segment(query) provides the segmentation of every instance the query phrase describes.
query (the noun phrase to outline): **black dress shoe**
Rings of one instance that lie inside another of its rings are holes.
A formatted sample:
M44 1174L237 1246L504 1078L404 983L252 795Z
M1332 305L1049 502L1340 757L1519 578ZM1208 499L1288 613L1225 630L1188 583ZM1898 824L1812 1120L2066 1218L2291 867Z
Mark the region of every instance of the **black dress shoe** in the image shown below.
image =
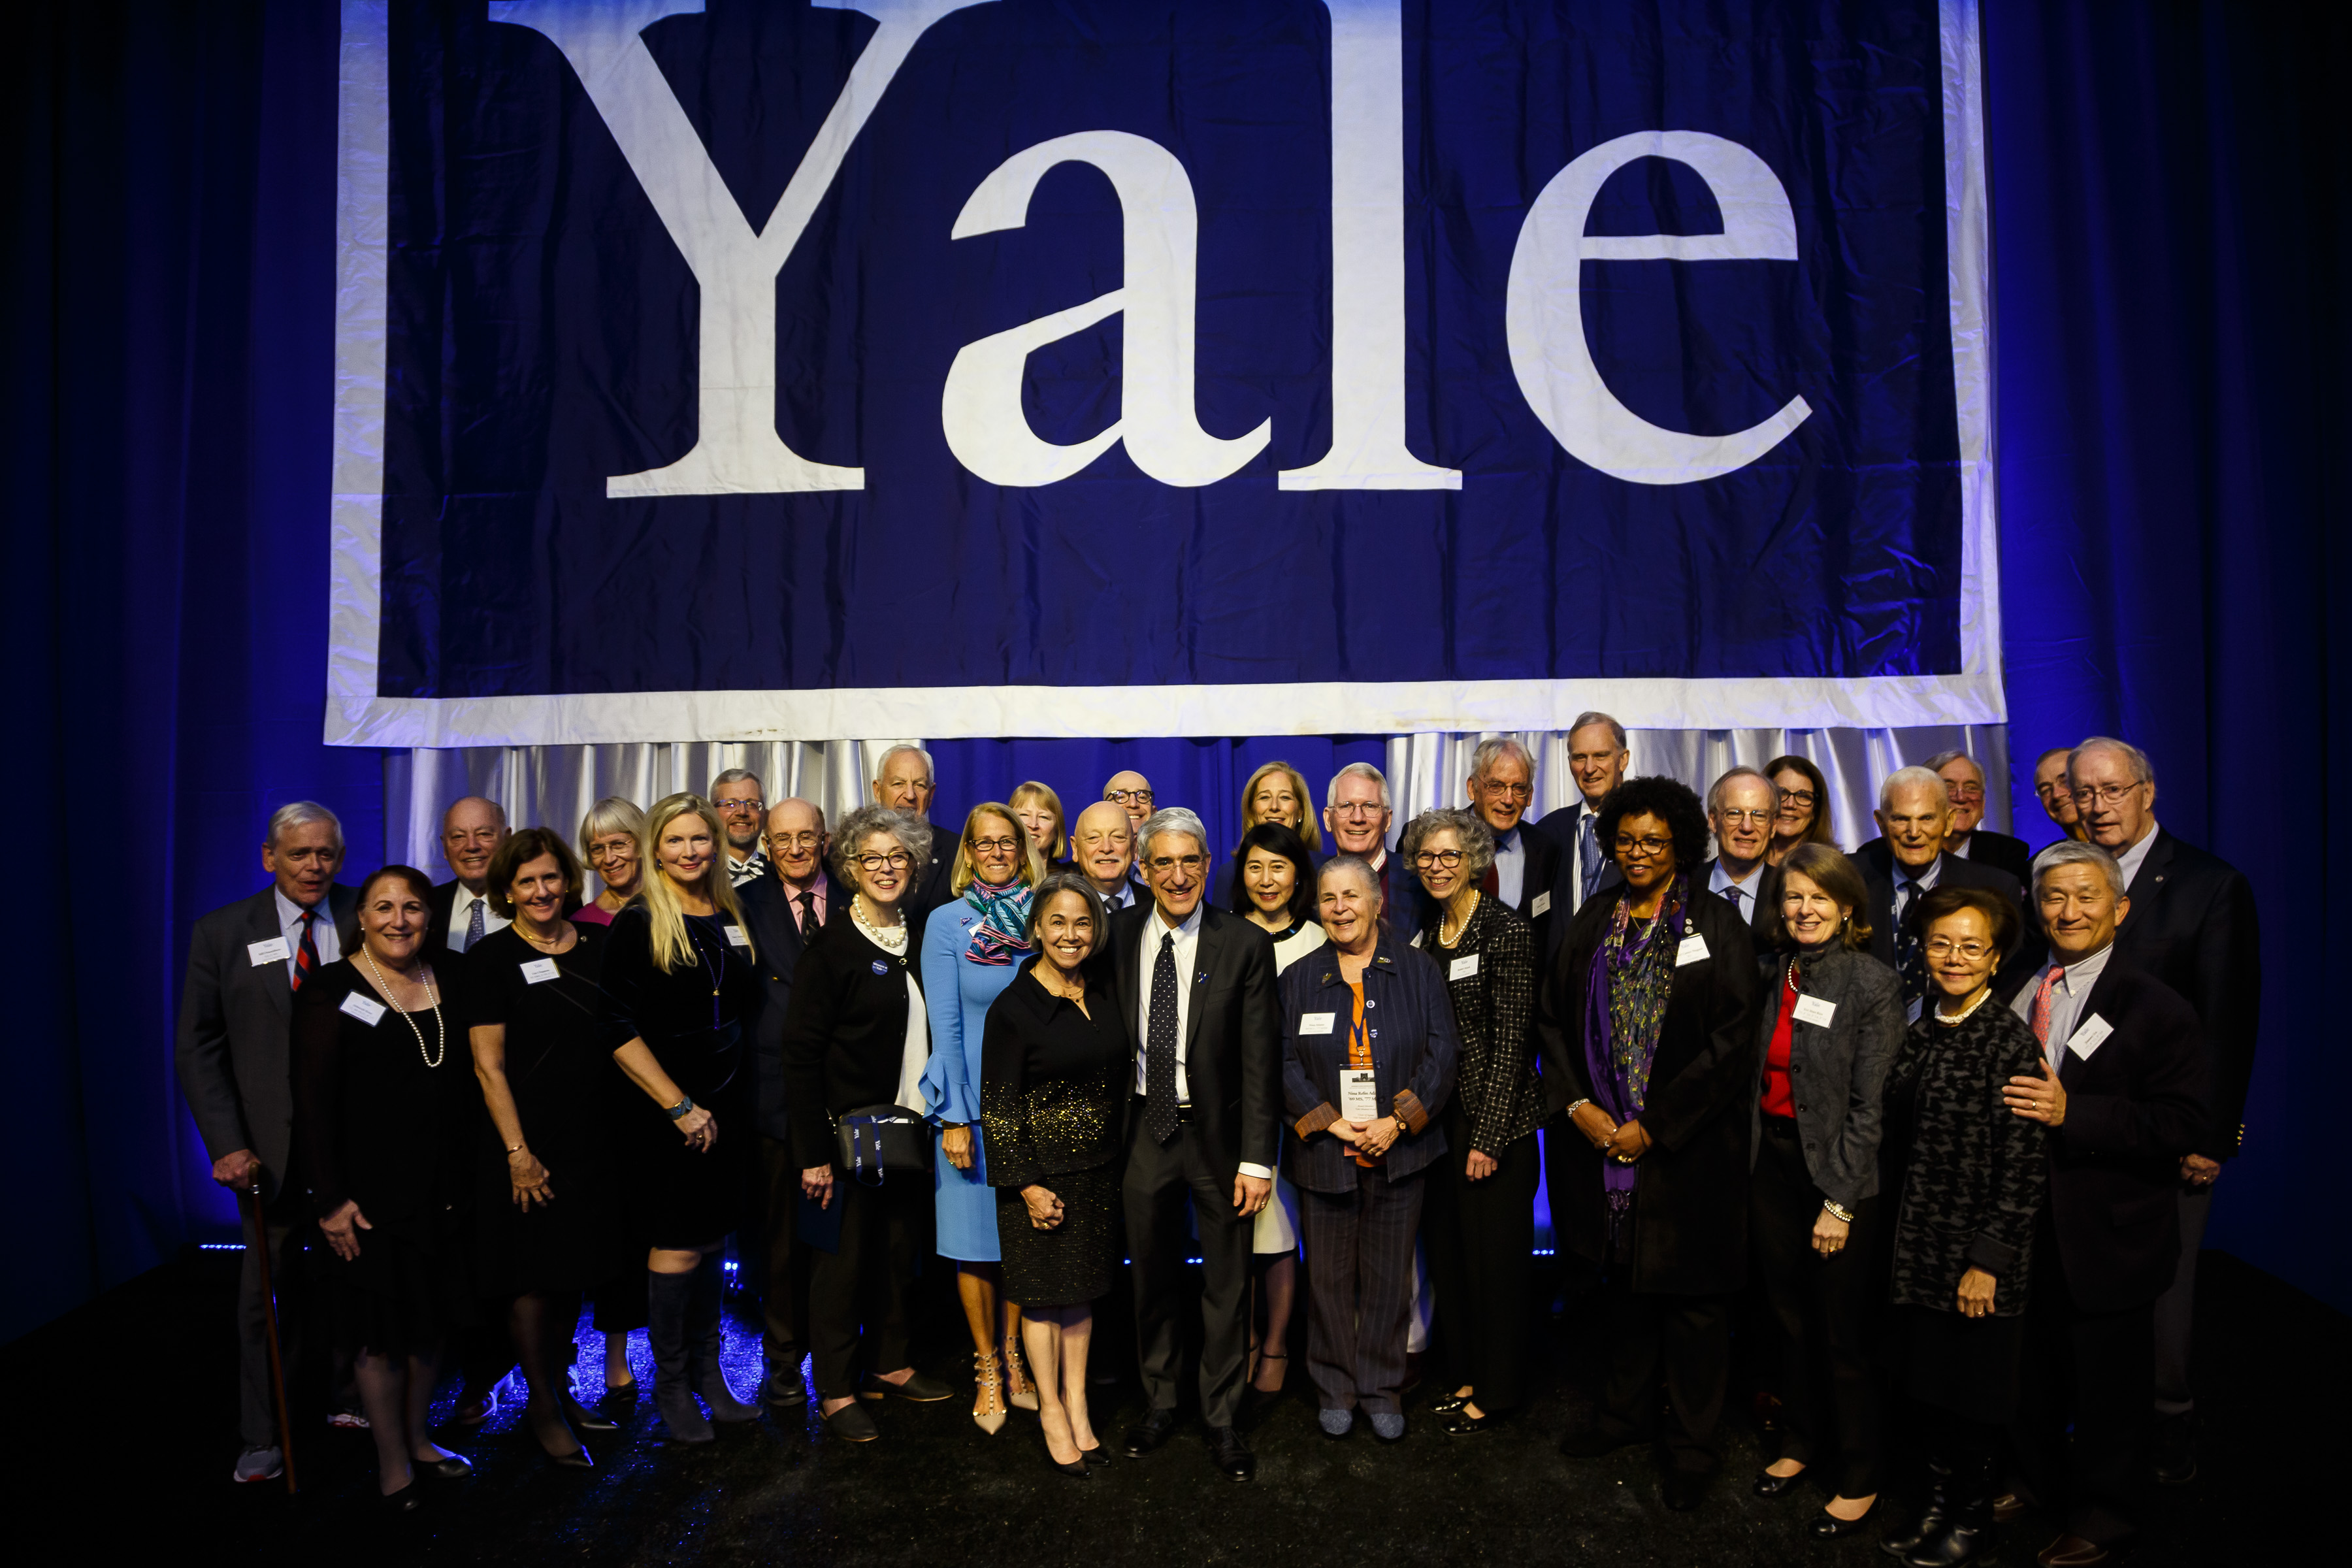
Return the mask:
M1824 1510L1812 1521L1809 1528L1811 1535L1818 1540L1834 1540L1858 1532L1875 1511L1876 1503L1874 1498L1872 1506L1853 1519L1841 1519Z
M2195 1480L2198 1472L2192 1416L2183 1415L2159 1419L2151 1441L2151 1461L2157 1481L2165 1486L2181 1486Z
M1798 1485L1805 1474L1803 1469L1787 1476L1774 1476L1768 1470L1758 1472L1751 1489L1754 1496L1769 1499L1781 1496Z
M1107 1467L1113 1463L1107 1446L1099 1444L1093 1447L1080 1450L1082 1463L1090 1467Z
M380 1505L388 1513L396 1517L411 1515L420 1510L424 1505L421 1488L413 1482L392 1493L380 1497Z
M1492 1412L1472 1417L1465 1409L1458 1406L1444 1416L1441 1423L1442 1430L1452 1436L1470 1436L1491 1432L1500 1425L1499 1417Z
M896 1397L917 1403L931 1403L944 1401L953 1396L955 1390L945 1382L912 1371L902 1382L893 1382L876 1374L866 1374L860 1396L870 1401Z
M1165 1444L1177 1426L1177 1415L1173 1409L1152 1408L1127 1431L1123 1444L1126 1456L1131 1459L1139 1459Z
M411 1459L412 1473L420 1478L440 1481L454 1481L463 1479L472 1475L473 1468L467 1458L458 1455L449 1455L435 1460Z
M1460 1409L1470 1401L1470 1395L1448 1395L1433 1402L1429 1406L1430 1413L1439 1415L1445 1415Z
M563 1402L568 1424L577 1432L609 1434L620 1430L619 1423L567 1395Z
M1255 1457L1235 1426L1212 1427L1210 1434L1211 1458L1217 1470L1227 1479L1244 1482L1254 1479L1256 1466Z
M1674 1511L1690 1511L1697 1508L1705 1497L1711 1477L1709 1472L1675 1468L1665 1471L1662 1485L1663 1499L1666 1508Z
M821 1418L825 1427L836 1436L852 1443L864 1443L877 1440L882 1435L872 1416L858 1401L853 1401Z

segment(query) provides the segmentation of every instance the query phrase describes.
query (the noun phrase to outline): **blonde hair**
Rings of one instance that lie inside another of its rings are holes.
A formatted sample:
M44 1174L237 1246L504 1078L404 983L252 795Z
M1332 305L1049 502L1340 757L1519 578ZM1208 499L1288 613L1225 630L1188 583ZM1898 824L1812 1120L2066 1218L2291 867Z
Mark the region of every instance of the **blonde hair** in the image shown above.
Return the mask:
M1032 780L1017 785L1009 797L1011 805L1017 810L1026 799L1040 801L1051 813L1054 823L1054 832L1046 845L1035 847L1043 858L1049 861L1057 854L1069 831L1069 824L1057 793L1045 784Z
M950 876L950 893L960 898L977 877L971 845L976 826L983 816L996 816L1010 825L1023 862L1018 880L1033 888L1044 879L1045 868L1037 847L1031 839L1025 828L1008 805L986 801L971 809L959 841Z
M715 809L701 796L681 792L658 801L647 815L640 838L640 854L646 869L641 876L639 897L651 920L651 952L656 966L666 974L699 959L686 928L684 909L656 849L665 830L675 820L688 814L698 816L710 831L713 858L706 875L706 892L718 913L731 918L742 933L746 957L757 958L740 903L719 858L727 840Z
M1261 783L1270 774L1280 773L1288 779L1300 804L1301 818L1295 829L1311 854L1322 848L1322 838L1313 796L1304 777L1293 765L1282 761L1273 761L1261 765L1247 779L1242 791L1241 810L1244 835L1267 819L1257 816L1254 806L1254 798Z

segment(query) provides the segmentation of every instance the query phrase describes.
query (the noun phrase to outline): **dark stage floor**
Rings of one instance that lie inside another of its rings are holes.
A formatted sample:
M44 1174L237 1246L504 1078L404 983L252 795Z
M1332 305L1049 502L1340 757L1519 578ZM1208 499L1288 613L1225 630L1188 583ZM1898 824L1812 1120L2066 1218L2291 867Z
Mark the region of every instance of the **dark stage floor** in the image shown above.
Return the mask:
M1630 1564L1885 1563L1869 1535L1822 1548L1802 1535L1820 1498L1808 1493L1769 1503L1748 1495L1760 1438L1738 1420L1714 1493L1696 1514L1671 1515L1659 1503L1652 1460L1636 1450L1583 1465L1559 1458L1552 1444L1584 1403L1583 1310L1546 1324L1540 1395L1518 1424L1496 1435L1455 1440L1422 1417L1400 1445L1322 1438L1303 1376L1250 1421L1260 1479L1237 1487L1213 1475L1196 1427L1144 1462L1120 1460L1085 1484L1048 1471L1034 1416L1019 1412L993 1440L977 1432L961 1404L882 1406L883 1441L860 1449L824 1437L813 1412L762 1423L700 1452L666 1450L647 1399L624 1433L593 1445L600 1468L586 1477L550 1467L505 1409L483 1435L458 1441L478 1475L441 1495L413 1534L389 1529L375 1510L366 1435L317 1432L307 1442L304 1496L226 1480L235 1456L231 1255L203 1254L146 1276L0 1352L17 1414L7 1425L6 1493L11 1557L39 1541L67 1547L75 1561L129 1561L128 1552L255 1563L386 1559L446 1563L1088 1564L1090 1568L1244 1563L1261 1565L1591 1562ZM2201 1297L2202 1476L2188 1488L2151 1494L2138 1564L2205 1564L2329 1559L2308 1545L2338 1500L2334 1439L2352 1386L2352 1321L2223 1254L2207 1255ZM1997 1560L2023 1568L2053 1531L2032 1514L2006 1530ZM1139 1401L1131 1381L1098 1394L1099 1429L1113 1444ZM925 1365L942 1375L968 1367L935 1315ZM753 1387L756 1342L733 1326L729 1340L739 1389ZM651 1380L639 1336L637 1375Z

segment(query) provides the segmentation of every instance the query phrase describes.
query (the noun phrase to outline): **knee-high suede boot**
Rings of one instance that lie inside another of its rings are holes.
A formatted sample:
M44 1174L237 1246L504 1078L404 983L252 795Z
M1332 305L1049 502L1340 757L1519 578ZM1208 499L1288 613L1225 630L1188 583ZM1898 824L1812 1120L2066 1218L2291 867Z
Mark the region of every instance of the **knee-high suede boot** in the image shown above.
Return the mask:
M648 1341L656 1370L656 1402L672 1443L700 1444L714 1441L715 1434L694 1399L689 1371L689 1350L697 1273L650 1272L647 1279Z
M688 1350L688 1385L704 1400L712 1421L730 1424L751 1421L759 1415L757 1408L736 1399L724 1377L721 1361L723 1295L723 1268L719 1254L707 1254L690 1278L694 1281L686 1335Z

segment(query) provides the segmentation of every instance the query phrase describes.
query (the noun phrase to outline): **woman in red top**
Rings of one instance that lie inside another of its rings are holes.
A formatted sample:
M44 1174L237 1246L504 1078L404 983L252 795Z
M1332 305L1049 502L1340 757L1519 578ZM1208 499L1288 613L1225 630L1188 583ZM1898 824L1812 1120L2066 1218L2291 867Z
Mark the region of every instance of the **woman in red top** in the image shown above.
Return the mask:
M1754 1482L1758 1496L1779 1497L1818 1463L1833 1494L1811 1531L1825 1540L1853 1532L1875 1502L1882 1405L1869 1346L1880 1299L1878 1169L1882 1092L1906 1024L1895 973L1869 955L1864 882L1853 864L1830 846L1801 842L1785 859L1772 950L1761 955L1766 1005L1759 1011L1762 1068L1756 1113L1759 1134L1748 1225L1759 1272L1783 1337L1781 1454Z

